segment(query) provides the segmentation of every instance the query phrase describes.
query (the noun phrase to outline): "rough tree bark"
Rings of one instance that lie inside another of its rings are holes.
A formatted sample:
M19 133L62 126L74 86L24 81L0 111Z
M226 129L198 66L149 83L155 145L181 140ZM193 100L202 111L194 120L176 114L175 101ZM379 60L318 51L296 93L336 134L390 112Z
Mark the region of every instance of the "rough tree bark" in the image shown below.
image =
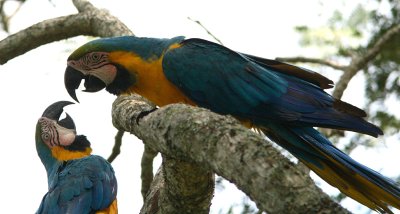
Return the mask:
M153 172L153 162L155 157L157 156L158 152L145 145L144 150L141 161L141 178L142 182L141 193L144 201L146 200L146 196L150 189L153 178L154 177Z
M269 143L259 135L244 128L233 118L218 115L203 109L179 105L173 105L165 107L140 119L138 126L136 117L141 112L155 108L138 96L122 96L115 101L113 112L113 122L118 129L128 131L143 139L145 144L154 151L162 152L164 158L162 168L156 176L147 195L142 212L149 213L182 213L183 210L208 212L213 188L213 172L217 173L234 183L254 200L260 208L270 213L347 213L349 212L334 202L315 185L309 176L284 157ZM80 35L86 35L104 37L134 34L116 18L104 10L99 10L85 0L72 0L80 13L44 21L8 37L0 42L0 64L4 64L9 60L47 43ZM179 183L183 182L188 190L173 187L177 185L177 178L182 179ZM172 200L164 201L173 194ZM177 168L186 170L173 170ZM28 40L32 42L22 42Z
M273 146L260 135L242 126L238 121L231 117L218 115L205 109L187 106L182 104L169 105L145 116L138 121L138 116L151 109L148 105L146 100L137 95L119 96L114 103L112 112L113 124L117 129L129 132L140 138L150 147L171 158L196 163L206 169L217 173L226 179L234 183L257 203L259 208L270 213L347 213L349 212L333 201L316 186L309 176L299 169ZM145 205L152 207L155 202L151 202Z
M163 160L161 171L157 174L163 179L159 179L152 183L152 185L158 185L150 188L152 192L156 191L156 195L152 194L146 195L145 203L140 212L142 214L173 214L180 213L205 214L209 213L214 190L215 181L213 172L204 168L198 164L180 159L176 159L162 154Z

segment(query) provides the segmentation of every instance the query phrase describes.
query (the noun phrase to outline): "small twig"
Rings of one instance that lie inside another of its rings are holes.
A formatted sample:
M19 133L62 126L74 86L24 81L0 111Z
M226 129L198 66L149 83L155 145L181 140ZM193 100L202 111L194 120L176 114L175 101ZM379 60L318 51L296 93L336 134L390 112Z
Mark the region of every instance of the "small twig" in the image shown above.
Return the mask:
M196 23L200 26L212 37L220 44L223 45L223 43L215 36L203 25L202 25L200 21L191 19L189 16L188 19Z
M24 2L20 2L20 3L17 7L13 12L13 13L8 16L8 20L7 21L13 17L15 14L16 16L16 14L21 8Z
M340 99L341 98L351 79L372 60L379 54L385 44L396 35L399 36L400 34L400 24L397 24L388 30L369 48L365 54L354 57L349 66L347 66L346 72L343 73L336 85L332 95L336 98Z
M328 66L335 69L345 71L347 66L340 65L334 62L327 60L315 58L299 57L277 57L276 60L281 61L292 63L312 63L319 64L323 65Z
M97 8L93 6L94 5L89 2L90 1L84 0L72 0L72 1L74 5L80 13L85 11L94 10L98 10Z
M115 159L120 153L120 148L122 144L122 138L124 134L124 131L119 130L116 135L115 138L115 143L113 148L112 151L111 155L108 157L107 161L111 163L115 160Z
M7 32L8 32L8 19L6 13L5 15L4 7L5 1L2 1L0 0L0 17L3 27L4 31Z
M13 12L13 13L7 16L4 10L4 5L6 1L4 0L5 1L0 1L0 16L3 26L5 32L9 32L9 21L13 16L17 14L17 13L21 8L24 2L22 1L16 1L19 2L19 3L17 7Z
M141 161L141 175L142 185L141 192L143 199L144 201L149 190L154 177L153 172L153 161L156 156L157 156L158 152L145 145L144 150Z

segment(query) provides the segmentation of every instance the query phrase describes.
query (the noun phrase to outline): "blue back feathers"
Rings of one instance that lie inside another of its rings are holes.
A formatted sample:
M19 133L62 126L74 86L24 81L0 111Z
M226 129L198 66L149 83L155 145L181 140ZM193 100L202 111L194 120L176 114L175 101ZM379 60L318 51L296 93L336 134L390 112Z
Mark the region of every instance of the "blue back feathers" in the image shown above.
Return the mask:
M400 209L400 190L395 183L369 168L358 163L332 145L329 141L312 127L322 127L349 130L376 136L383 134L379 128L363 119L366 115L361 109L336 99L322 90L333 86L332 81L314 72L276 61L236 52L217 44L199 39L187 39L176 37L172 39L162 39L127 37L112 38L95 40L79 48L69 58L76 59L89 52L98 51L110 52L115 51L125 51L132 52L138 55L144 60L154 57L159 58L163 54L162 68L167 80L179 89L183 94L200 107L204 107L221 114L229 114L245 121L249 121L277 143L292 153L325 180L345 193L372 209L383 212L390 212L389 205ZM63 197L70 198L82 189L77 189L67 193ZM93 183L93 188L101 184L88 181L81 181L89 186ZM168 49L169 45L180 42L179 46Z
M37 213L90 213L101 210L106 208L115 200L117 192L117 182L112 168L110 164L100 156L92 155L83 158L64 162L59 162L49 185L49 191L44 197Z
M175 85L187 96L200 106L205 107L222 114L230 114L244 120L249 120L269 137L297 157L326 181L350 196L374 210L385 212L390 212L388 204L400 209L400 190L393 181L358 163L332 145L332 143L312 127L316 126L349 130L376 136L383 134L379 128L363 120L365 112L349 104L336 99L322 90L332 87L333 82L317 73L275 61L238 53L220 45L199 39L189 39L182 42L180 48L173 49L166 52L162 65L167 79Z
M260 58L238 53L220 45L200 39L189 39L182 42L182 47L168 51L164 56L163 67L166 77L186 95L200 106L208 108L218 113L232 115L251 120L254 124L262 125L272 120L281 123L289 123L296 126L316 126L351 130L376 136L382 133L379 128L365 121L357 115L353 115L348 112L364 112L348 103L343 109L336 109L335 103L341 103L323 91L322 87L330 87L331 81L314 72L283 64L276 61L272 62ZM292 72L282 71L281 68L292 69ZM351 109L346 113L345 108Z

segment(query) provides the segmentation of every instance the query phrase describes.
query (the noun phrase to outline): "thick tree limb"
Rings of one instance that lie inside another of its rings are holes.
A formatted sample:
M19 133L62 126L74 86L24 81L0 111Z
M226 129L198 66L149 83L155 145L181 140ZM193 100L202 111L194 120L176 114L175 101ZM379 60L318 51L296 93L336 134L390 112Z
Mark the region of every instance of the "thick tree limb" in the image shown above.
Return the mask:
M215 182L214 173L202 167L201 165L180 159L176 159L163 155L163 163L162 167L165 183L167 187L163 189L164 193L163 201L165 205L161 206L164 210L160 213L169 213L173 214L178 213L184 213L209 214L211 203L213 197Z
M395 36L400 36L400 24L397 24L384 33L366 52L364 55L359 55L353 58L350 64L342 75L339 80L336 84L332 95L336 98L340 99L341 98L351 79L372 60L377 56L382 49L385 43L386 43Z
M155 178L150 191L140 213L143 214L153 214L157 213L164 214L173 214L180 213L184 214L188 213L205 214L209 213L212 198L214 190L214 174L196 164L186 161L176 159L163 155L163 162L161 170L156 176L162 177L162 180L158 178Z
M142 118L137 125L136 118L143 109L148 109L152 107L146 107L146 100L136 95L118 97L113 105L113 124L117 129L129 132L144 140L147 145L155 150L159 151L168 157L197 163L203 167L217 173L235 184L255 201L259 208L270 213L347 213L349 212L333 201L316 186L309 176L300 170L269 143L259 135L245 128L232 117L221 116L204 109L192 107L181 104L168 105Z
M85 16L80 14L78 15L74 15L66 16L44 21L27 28L15 34L9 36L0 42L0 64L5 64L9 60L14 58L40 46L56 41L80 35L90 35L90 28L85 27L85 25L89 25L89 19Z
M86 35L104 37L127 35L133 35L133 33L121 22L115 17L111 15L106 11L97 9L87 1L83 0L75 0L75 5L79 6L81 12L74 15L65 16L43 21L16 33L0 41L0 65L5 63L10 60L42 45L61 40L81 35Z
M152 182L148 192L146 193L145 198L144 204L141 209L140 214L155 214L160 213L160 209L159 202L161 199L160 193L162 189L164 189L165 185L165 181L161 166L154 177L153 182Z

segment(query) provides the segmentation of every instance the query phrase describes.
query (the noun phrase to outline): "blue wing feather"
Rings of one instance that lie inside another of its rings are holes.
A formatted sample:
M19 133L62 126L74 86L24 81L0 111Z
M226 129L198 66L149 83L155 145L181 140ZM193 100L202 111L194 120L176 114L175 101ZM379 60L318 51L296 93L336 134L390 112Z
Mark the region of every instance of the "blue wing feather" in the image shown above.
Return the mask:
M113 169L109 163L100 156L93 155L82 158L68 161L64 164L59 164L59 169L56 176L52 176L57 178L57 182L50 187L49 191L44 197L37 213L89 213L107 208L116 198L117 184Z
M262 58L251 58L247 55L238 53L220 45L199 39L189 39L182 42L182 47L170 50L165 53L162 66L167 79L179 88L182 92L196 103L201 106L222 114L231 114L240 118L247 118L257 124L261 124L270 121L286 122L296 126L315 126L350 130L376 136L383 133L380 129L359 117L363 111L351 105L335 99L327 93L317 84L319 80L313 80L310 76L302 79L297 76L291 76L281 70L254 60ZM328 85L329 80L321 80L322 84ZM304 72L309 73L314 74L304 69ZM301 68L295 71L301 72Z
M249 120L259 128L269 137L297 157L325 180L345 193L374 210L391 213L388 205L400 208L400 190L393 181L358 163L332 145L329 141L312 127L315 126L350 130L376 136L383 133L380 129L362 119L365 115L364 111L354 106L336 99L322 90L331 87L331 81L313 72L278 62L238 53L220 45L199 39L189 39L182 42L179 48L172 49L166 52L162 64L165 76L187 96L200 106L221 114L230 114L241 119Z

